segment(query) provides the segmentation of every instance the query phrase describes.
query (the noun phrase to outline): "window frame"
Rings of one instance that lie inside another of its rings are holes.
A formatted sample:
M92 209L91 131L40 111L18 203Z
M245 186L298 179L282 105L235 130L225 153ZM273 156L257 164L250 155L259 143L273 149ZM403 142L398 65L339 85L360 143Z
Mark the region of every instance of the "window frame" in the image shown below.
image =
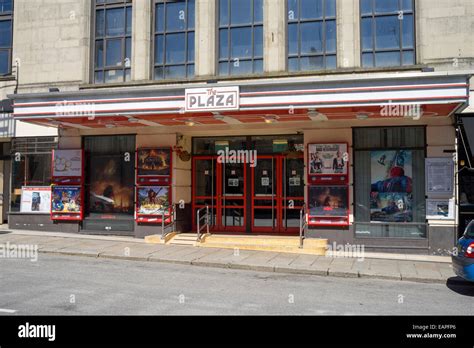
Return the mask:
M227 0L229 5L228 8L228 23L224 25L221 25L220 20L220 6L221 0L216 0L216 7L217 18L216 29L216 40L217 44L216 51L216 76L223 77L246 76L258 75L264 73L264 61L265 49L264 40L265 34L264 29L264 9L265 5L263 0L262 1L262 22L255 22L255 0L251 0L251 6L252 20L244 24L231 24L231 1L237 1L235 0ZM250 28L252 33L251 44L251 50L252 52L250 57L242 58L231 58L231 52L232 48L231 41L231 30L239 28ZM243 61L246 62L251 62L252 66L252 72L243 74L232 74L231 65L235 63L235 59L238 59L239 63ZM262 27L262 56L255 56L255 27ZM227 52L227 58L220 58L220 33L223 29L227 30L227 41L228 45ZM228 63L227 71L224 75L220 73L220 63ZM255 71L255 61L259 61L262 60L262 71Z
M165 68L167 67L184 66L185 70L185 76L177 79L191 79L195 77L196 65L196 1L194 0L195 9L194 12L194 25L193 29L189 29L188 25L189 19L188 12L190 0L185 0L186 6L186 28L182 30L167 31L166 26L166 4L175 2L170 0L153 0L152 5L153 6L152 11L151 36L151 58L151 80L158 81L177 80L173 78L167 78L164 70L162 79L155 79L155 69L159 67ZM182 63L176 63L166 64L166 36L170 34L185 34L185 61ZM162 35L164 40L163 44L164 46L163 55L164 55L162 64L156 64L156 38L158 35ZM156 32L157 8L157 4L164 4L165 11L164 17L163 32ZM190 33L194 33L194 54L192 62L188 60L188 51L189 45L188 34ZM192 75L188 74L188 69L189 65L194 67Z
M286 42L287 56L287 72L298 72L321 71L335 69L337 68L337 0L335 0L335 8L336 12L334 16L326 16L326 1L328 0L323 1L322 18L301 19L301 0L297 0L298 12L298 18L291 20L288 17L289 9L288 4L289 0L285 0L286 12L286 26L287 38ZM305 23L322 23L323 33L322 48L322 53L304 54L301 53L301 24ZM328 54L326 50L327 36L327 30L326 21L334 21L335 25L335 52ZM323 68L315 70L311 69L306 70L301 68L301 58L309 58L312 57L323 57ZM298 29L297 34L297 38L298 54L290 54L289 28L290 24L296 24ZM334 68L328 69L327 66L327 56L334 56L336 64ZM298 58L298 70L290 70L290 59L293 59Z
M13 49L14 15L14 8L15 2L16 1L12 0L12 7L11 11L0 12L0 21L10 21L11 23L11 39L10 37L11 42L10 46L6 48L0 48L0 51L4 51L8 52L7 55L7 72L3 74L0 73L0 77L5 76L11 76L12 74L12 57Z
M412 4L412 10L408 11L402 10L403 7L403 0L398 0L398 11L392 12L376 13L375 6L375 0L371 0L371 14L362 14L362 1L360 0L359 3L360 50L360 63L362 68L378 68L397 67L412 66L417 64L416 21L416 0L411 0ZM407 14L412 16L413 35L413 48L409 49L403 49L403 20L399 20L399 39L398 37L399 44L398 49L376 49L376 18L388 17L392 16L399 15L401 10L404 15ZM385 66L376 64L376 53L393 53L399 51L400 65L391 65ZM371 39L372 43L372 49L363 49L363 40L362 21L366 18L371 18L371 24L372 35ZM408 64L404 64L403 53L413 51L413 63ZM372 66L364 66L363 59L363 55L368 53L372 54Z
M133 4L132 0L116 0L112 2L107 2L108 0L101 0L102 2L98 4L98 0L91 1L92 9L92 16L91 34L93 39L91 41L91 80L92 84L107 84L122 83L131 81L132 65L133 26ZM117 36L107 36L106 32L107 28L106 17L106 11L123 8L124 14L124 34ZM121 66L106 66L107 50L107 42L121 39L121 55L123 58ZM97 11L104 10L104 34L99 38L96 37L97 27ZM116 71L121 72L123 77L122 81L114 82L106 82L106 71ZM97 41L103 41L103 48L102 67L96 67ZM127 39L130 39L130 67L126 67L125 61L127 48ZM131 29L129 34L127 34L127 8L130 8L131 14ZM102 81L98 82L95 77L97 72L102 72L103 76ZM130 78L127 81L127 71L129 71Z

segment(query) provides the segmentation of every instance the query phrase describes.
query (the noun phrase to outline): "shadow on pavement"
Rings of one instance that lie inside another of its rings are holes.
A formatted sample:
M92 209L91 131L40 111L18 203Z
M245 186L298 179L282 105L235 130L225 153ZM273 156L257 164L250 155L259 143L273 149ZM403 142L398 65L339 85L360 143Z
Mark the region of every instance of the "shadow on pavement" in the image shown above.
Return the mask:
M452 277L447 280L446 285L449 289L461 295L467 296L474 297L474 283L466 281L460 277Z
M0 230L0 235L3 234L7 234L12 233L12 231L6 230Z

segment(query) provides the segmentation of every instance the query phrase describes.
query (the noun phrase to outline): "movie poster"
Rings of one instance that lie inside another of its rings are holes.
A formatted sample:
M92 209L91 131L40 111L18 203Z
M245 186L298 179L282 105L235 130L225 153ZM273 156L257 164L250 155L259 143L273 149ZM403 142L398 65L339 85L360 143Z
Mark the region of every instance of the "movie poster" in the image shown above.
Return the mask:
M319 174L326 175L336 174L347 175L348 171L348 165L347 144L308 144L309 162L309 175L315 175Z
M82 177L82 150L54 150L53 157L53 177Z
M308 215L312 216L346 217L348 213L348 190L347 186L311 186L309 190L309 204L310 210Z
M138 161L137 165L138 169L138 176L169 176L171 172L171 149L167 148L160 149L160 148L154 149L138 149Z
M371 180L370 207L371 221L388 222L413 222L412 171L412 152L409 150L388 150L384 151L371 151Z
M82 200L81 199L81 187L74 187L54 186L52 190L52 204L51 208L53 213L80 213L81 211Z
M50 213L51 192L51 188L49 186L45 187L29 187L23 186L21 190L21 197L20 212L25 213Z
M116 213L133 215L134 209L134 161L127 162L123 160L123 156L99 156L91 158L90 167L90 188L89 207L91 213L105 214Z
M155 186L153 187L142 187L138 188L138 192L137 213L143 215L162 215L163 211L167 212L169 205L169 186Z

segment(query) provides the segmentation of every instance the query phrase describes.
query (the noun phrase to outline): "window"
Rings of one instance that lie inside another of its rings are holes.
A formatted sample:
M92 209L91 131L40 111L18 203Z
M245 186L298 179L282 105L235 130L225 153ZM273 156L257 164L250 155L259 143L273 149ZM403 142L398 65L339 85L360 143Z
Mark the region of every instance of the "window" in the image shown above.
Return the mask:
M263 0L219 0L219 75L242 75L263 73Z
M5 75L11 74L11 65L12 49L13 27L13 0L0 0L0 76Z
M154 77L156 80L185 78L194 76L194 49L195 5L195 0L179 0L177 1L160 1L155 4L154 55Z
M355 230L356 237L426 238L425 189L425 127L374 127L372 128L354 128L354 180Z
M96 0L95 5L95 30L94 67L94 83L117 83L131 80L131 52L132 12L131 0Z
M12 178L11 183L12 187L11 202L11 212L20 212L20 206L22 190L22 186L47 186L51 185L51 164L52 150L56 148L57 138L53 137L39 137L37 138L16 138L12 140L12 145L11 149L12 157Z
M414 7L413 0L361 0L360 4L361 18L361 58L363 67L385 67L411 65L415 64L414 13Z
M332 69L336 68L336 0L288 0L288 71L297 71Z

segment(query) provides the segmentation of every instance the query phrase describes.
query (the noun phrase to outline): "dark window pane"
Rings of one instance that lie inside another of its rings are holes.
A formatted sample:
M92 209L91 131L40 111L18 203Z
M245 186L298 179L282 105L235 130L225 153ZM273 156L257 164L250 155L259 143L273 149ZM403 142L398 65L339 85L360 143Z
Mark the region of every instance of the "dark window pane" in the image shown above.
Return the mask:
M121 66L122 64L122 39L115 39L113 40L107 40L106 45L106 66Z
M228 75L229 73L228 68L229 70L229 64L226 62L222 62L220 63L219 64L219 75Z
M105 11L103 10L98 10L100 11L96 11L96 38L102 37L104 36L105 22Z
M155 22L155 31L158 32L163 32L164 30L164 5L160 3L156 5L156 10L155 8L156 13Z
M231 58L246 57L252 57L252 48L251 44L252 36L252 32L251 28L235 28L231 30L231 43L230 41L231 49Z
M301 54L309 54L313 53L322 52L322 26L321 22L314 22L310 23L302 23L300 29L301 27Z
M156 69L155 67L154 75L154 79L156 80L160 80L164 79L164 71L163 67L157 67Z
M96 42L95 53L96 53L95 58L95 67L97 68L101 68L103 67L103 63L104 45L103 40L101 40Z
M362 66L365 67L373 67L374 65L373 58L373 54L371 53L365 53L363 54L362 55Z
M94 82L95 83L103 83L104 81L104 75L103 71L97 71L96 73L95 71Z
M413 19L413 15L404 15L404 17L402 21L403 35L402 39L403 47L404 48L413 48L414 42L414 36Z
M290 72L299 71L299 58L289 58L288 61L288 69Z
M13 9L13 0L0 0L0 13L5 12L11 12Z
M300 60L300 68L302 71L313 70L320 70L324 68L324 60L323 56L316 56L312 57L302 57Z
M380 13L395 12L399 10L399 0L375 0L375 11L376 13Z
M124 81L124 77L123 79L124 74L122 70L109 70L105 72L105 83L119 83Z
M263 0L254 0L254 22L257 23L262 23L263 21Z
M230 24L229 23L229 13L228 15L229 7L229 0L220 0L219 5L219 23L221 26Z
M323 14L323 0L300 0L301 8L300 18L303 19L309 19L322 18Z
M186 58L185 49L185 33L179 33L177 34L168 34L166 37L166 50L165 54L166 56L166 63L169 64L181 63L185 62L185 56Z
M372 14L372 4L373 0L360 0L360 2L361 14L364 15Z
M124 35L125 31L125 12L123 8L116 9L106 10L106 32L107 36L119 36Z
M155 38L155 63L158 64L163 64L164 62L164 56L163 54L164 50L163 43L164 45L163 35L157 35Z
M7 50L0 50L0 75L4 75L9 73L9 51Z
M132 7L127 7L126 10L126 22L127 20L126 27L126 33L127 35L131 35L132 29Z
M413 0L402 0L402 10L405 11L413 11Z
M261 59L257 59L259 60L254 60L254 73L262 73L263 71L263 60Z
M403 57L403 65L414 65L415 63L414 51L404 51L402 55Z
M335 17L336 15L336 0L324 0L326 1L325 8L325 15L328 17Z
M126 46L125 55L125 60L124 64L126 68L130 68L131 66L131 38L127 38L125 41Z
M165 72L167 80L168 79L175 79L182 78L186 76L186 70L184 65L179 65L181 66L170 66L165 68Z
M188 78L191 77L195 76L194 75L194 64L189 64L187 67L187 74Z
M375 63L377 67L384 67L397 66L401 65L400 58L400 52L379 52L375 54Z
M241 61L237 62L231 63L231 75L243 75L252 74L253 72L253 66L252 61Z
M336 56L332 55L330 56L326 56L326 69L336 69L337 65Z
M195 1L193 0L189 0L188 5L188 21L187 23L188 29L194 29L195 23Z
M327 21L326 24L326 52L327 52L331 53L336 52L336 23L333 19L333 21Z
M12 35L11 20L8 20L4 21L0 21L0 47L8 48L11 47L12 43Z
M257 57L263 57L263 27L261 26L256 26L258 27L254 27L254 56Z
M252 5L251 7L252 1L250 0L230 0L231 4L231 25L240 24L246 24L251 23L252 17Z
M194 62L195 52L195 37L194 32L189 32L188 35L187 43L188 47L187 58L188 62Z
M228 58L229 47L228 42L228 30L226 29L221 29L219 33L219 55L220 59L223 59Z
M400 47L400 25L399 21L398 16L389 16L387 17L380 17L376 18L376 49L396 49Z
M363 18L361 21L361 27L362 45L362 49L365 50L369 49L373 49L373 35L372 26L373 22L372 18Z
M289 55L298 54L298 24L289 24L288 27L288 51Z
M177 2L173 3L166 3L166 30L171 31L184 30L186 27L186 9L185 2Z
M298 18L298 0L288 0L288 20L297 20Z

